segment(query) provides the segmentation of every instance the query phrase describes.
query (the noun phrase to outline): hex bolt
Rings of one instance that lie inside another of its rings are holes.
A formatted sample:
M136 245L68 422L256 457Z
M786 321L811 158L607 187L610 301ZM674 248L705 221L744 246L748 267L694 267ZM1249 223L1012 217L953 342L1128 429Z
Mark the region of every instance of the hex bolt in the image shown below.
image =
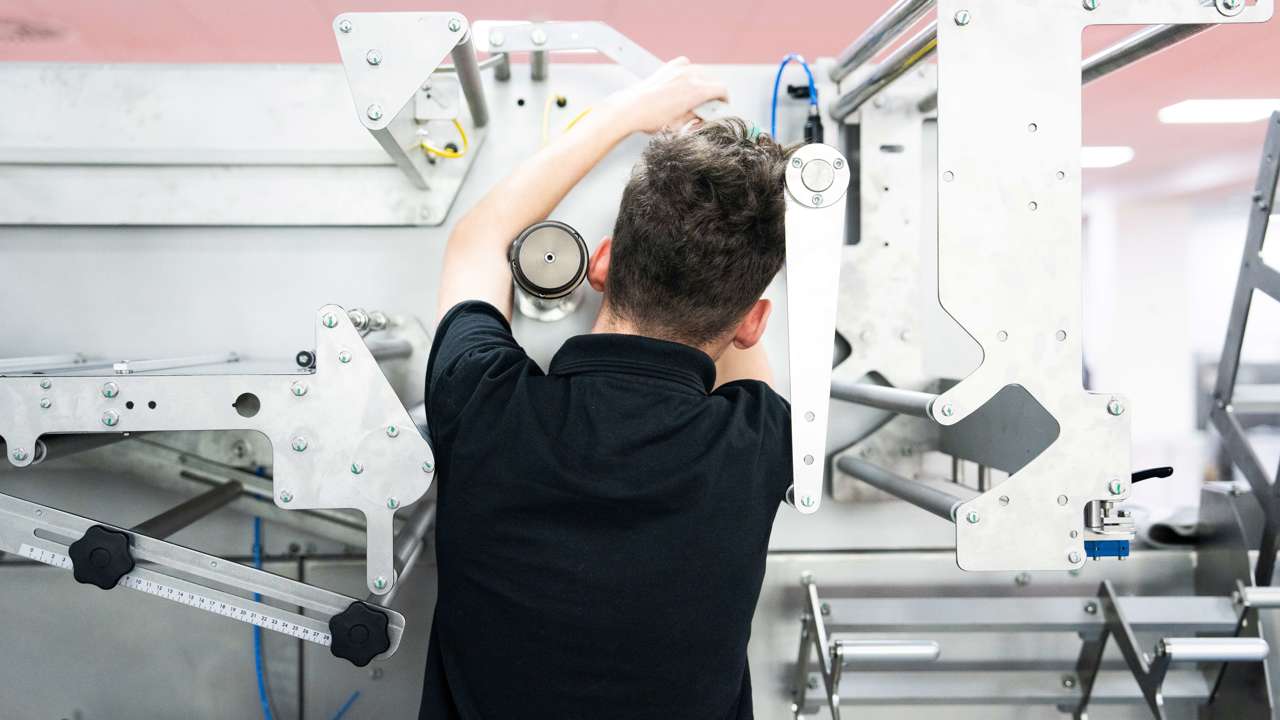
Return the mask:
M386 429L386 433L388 437L394 438L399 435L399 429L394 425L389 425Z
M1081 557L1079 553L1075 551L1069 552L1068 558L1069 562L1073 563L1078 563L1081 561Z
M1107 410L1109 414L1116 417L1120 416L1125 412L1125 408L1119 399L1112 397L1107 405Z
M955 24L959 26L966 26L971 22L972 16L968 10L962 9L957 12L954 17Z
M821 205L823 201L823 196L820 194L815 194L812 198L812 203L815 205Z
M352 22L348 19L345 18L339 21L338 28L342 33L350 33L352 29Z
M978 524L980 521L980 516L978 512L974 511L970 511L966 517L967 522L971 524Z
M434 466L431 461L424 461L421 466L424 473L429 473L433 472Z
M838 170L844 168L844 160L840 158L836 158L833 162L833 167Z
M116 383L108 381L101 387L101 393L104 397L109 399L117 396L119 392L119 389Z
M339 351L338 358L341 363L346 364L350 363L352 357L350 352L346 350Z
M39 402L41 409L48 409L52 406L52 402L50 398L44 396Z
M1088 602L1084 607L1084 611L1090 615L1096 615L1098 611L1098 605L1094 602Z
M799 168L803 166L803 162L801 158L796 157L791 160L792 167Z
M308 443L304 436L297 436L292 439L291 445L292 449L297 452L304 452L308 447Z
M383 114L381 106L377 104L372 104L368 106L366 114L369 119L376 122L382 118Z
M539 46L545 45L547 41L547 34L541 29L534 29L530 35L530 39L533 44Z
M456 17L450 19L448 23L448 29L452 32L457 32L461 29L462 25L460 20Z
M382 61L382 55L378 49L370 49L366 54L366 62L371 66L379 66Z
M322 317L322 323L326 328L333 329L338 323L338 319L335 313L327 312ZM371 106L372 108L377 106Z
M385 578L381 576L377 576L373 581L373 585L376 589L381 590L387 586L387 582Z
M1093 11L1099 8L1099 0L1083 0L1082 4L1084 9L1088 11Z
M364 467L362 463L356 462L352 462L350 466L350 472L354 475L361 475L364 471Z
M1116 496L1121 495L1124 491L1124 487L1121 481L1117 479L1109 481L1108 488L1111 495Z
M23 448L16 448L12 453L12 457L14 461L19 462L24 462L28 456L27 451Z
M1076 686L1076 681L1075 676L1067 675L1062 678L1061 682L1063 689L1074 689Z
M1010 502L1010 498L1006 495L1001 495L998 500L1001 506L1007 506Z
M388 508L393 510L399 507L399 501L393 497L388 499L386 504Z
M944 417L951 417L954 413L954 409L951 403L947 403L942 406L941 412Z
M279 498L282 503L290 503L293 499L293 495L289 490L280 491Z
M831 610L829 603L823 602L820 606L820 611L823 616L830 616Z
M488 42L491 47L501 47L505 42L505 35L499 31L495 30L490 32Z
M1069 503L1069 499L1067 495L1058 495L1056 501L1059 506L1065 506Z
M298 381L294 381L291 385L291 391L294 396L299 397L306 395L308 391L308 387L305 383Z
M41 388L46 390L50 389L52 385L51 380L47 379L42 379L39 384Z
M105 426L112 427L118 423L119 419L119 414L114 410L108 410L101 416L101 421Z
M806 508L810 508L815 506L816 502L814 497L809 495L804 495L801 500L801 505Z

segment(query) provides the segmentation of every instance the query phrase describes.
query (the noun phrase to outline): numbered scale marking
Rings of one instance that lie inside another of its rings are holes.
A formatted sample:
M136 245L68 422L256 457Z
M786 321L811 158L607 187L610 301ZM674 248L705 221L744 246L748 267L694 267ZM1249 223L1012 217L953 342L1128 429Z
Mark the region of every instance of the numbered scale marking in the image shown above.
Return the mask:
M282 619L271 617L233 603L216 600L150 580L125 574L119 585L158 597L287 635L327 647L331 645L332 640L330 634L309 629ZM68 556L24 544L20 548L19 554L28 559L62 569L72 569L73 565Z

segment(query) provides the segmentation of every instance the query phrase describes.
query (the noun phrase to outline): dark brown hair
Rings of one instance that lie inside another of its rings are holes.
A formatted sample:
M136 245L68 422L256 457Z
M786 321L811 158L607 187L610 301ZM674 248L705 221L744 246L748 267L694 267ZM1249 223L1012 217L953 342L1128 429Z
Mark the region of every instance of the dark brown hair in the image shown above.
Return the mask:
M690 131L662 133L653 138L635 167L622 197L614 232L606 295L609 311L646 334L700 346L720 338L733 329L779 271L785 259L784 176L790 150L774 142L767 134L751 132L742 119L730 118L706 123Z

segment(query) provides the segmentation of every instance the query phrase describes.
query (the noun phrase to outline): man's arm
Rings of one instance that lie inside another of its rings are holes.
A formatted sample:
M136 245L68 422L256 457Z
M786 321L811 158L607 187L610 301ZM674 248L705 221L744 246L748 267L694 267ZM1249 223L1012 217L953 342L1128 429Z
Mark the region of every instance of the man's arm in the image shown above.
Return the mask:
M509 245L524 228L547 217L564 197L613 147L635 131L651 132L692 117L690 110L712 99L728 99L724 86L699 77L684 57L664 65L654 76L608 98L574 126L572 131L561 135L497 184L456 224L448 240L444 256L437 313L437 320L459 302L473 299L488 302L510 319L512 311L512 280L507 255Z

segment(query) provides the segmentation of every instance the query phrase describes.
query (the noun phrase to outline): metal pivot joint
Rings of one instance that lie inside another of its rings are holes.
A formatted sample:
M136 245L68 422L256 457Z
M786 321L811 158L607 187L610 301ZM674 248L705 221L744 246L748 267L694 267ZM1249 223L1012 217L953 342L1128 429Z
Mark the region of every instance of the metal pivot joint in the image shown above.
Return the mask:
M792 420L792 452L793 484L790 498L803 514L817 511L822 495L831 383L831 361L835 332L837 300L845 217L846 194L851 174L846 160L834 147L812 143L797 150L790 158L786 172L786 266Z

